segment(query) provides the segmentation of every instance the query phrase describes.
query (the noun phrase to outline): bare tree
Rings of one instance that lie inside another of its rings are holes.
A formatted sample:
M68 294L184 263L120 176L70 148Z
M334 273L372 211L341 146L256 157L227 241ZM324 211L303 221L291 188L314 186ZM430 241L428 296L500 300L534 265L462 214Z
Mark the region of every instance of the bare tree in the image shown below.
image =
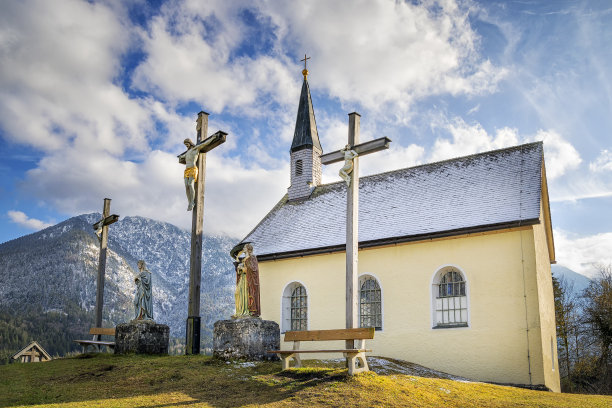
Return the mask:
M568 283L563 276L559 278L553 276L553 286L557 334L558 352L560 375L564 391L573 391L573 385L571 379L573 365L572 356L575 356L571 349L578 350L578 333L576 307L573 292L573 283Z
M612 333L612 265L599 265L597 267L599 274L589 285L585 290L583 294L583 322L591 333L598 349L597 356L594 362L596 371L597 381L597 391L608 393L612 392L612 363L611 359Z

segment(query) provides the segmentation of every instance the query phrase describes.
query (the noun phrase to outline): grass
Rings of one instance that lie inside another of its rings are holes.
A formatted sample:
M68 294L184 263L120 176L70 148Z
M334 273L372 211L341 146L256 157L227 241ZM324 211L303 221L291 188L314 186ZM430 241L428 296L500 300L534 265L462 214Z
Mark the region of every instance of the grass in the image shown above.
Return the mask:
M110 354L87 354L74 358L60 359L45 363L0 365L0 407L30 406L71 408L76 407L198 407L281 406L333 406L482 407L612 407L612 397L571 394L559 394L477 383L471 383L398 374L379 375L373 372L364 373L351 378L340 363L305 362L306 367L281 372L279 362L249 363L227 363L203 356L179 356L165 357L143 356L117 356Z

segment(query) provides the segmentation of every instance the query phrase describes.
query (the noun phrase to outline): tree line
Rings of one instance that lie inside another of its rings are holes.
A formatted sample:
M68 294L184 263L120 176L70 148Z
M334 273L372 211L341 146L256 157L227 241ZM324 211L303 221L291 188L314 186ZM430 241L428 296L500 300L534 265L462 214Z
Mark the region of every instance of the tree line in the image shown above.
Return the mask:
M573 284L562 278L553 277L553 281L558 347L558 357L562 392L612 394L612 266L597 265L598 274L581 293L577 294L573 292Z

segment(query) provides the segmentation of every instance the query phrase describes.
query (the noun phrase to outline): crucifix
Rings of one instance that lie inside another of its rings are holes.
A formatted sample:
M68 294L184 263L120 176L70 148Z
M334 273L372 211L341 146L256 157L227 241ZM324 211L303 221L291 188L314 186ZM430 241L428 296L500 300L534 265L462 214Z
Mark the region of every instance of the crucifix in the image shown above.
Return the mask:
M108 226L118 221L119 215L114 214L110 216L110 205L111 199L105 197L104 201L102 218L93 225L93 228L98 236L100 243L99 260L97 282L96 313L96 327L102 327L102 315L104 291L106 258L108 239ZM98 335L98 340L100 340L100 335Z
M345 164L340 171L341 176L347 184L346 237L346 328L355 328L359 327L358 316L358 238L359 170L359 156L368 154L387 149L391 141L387 136L359 144L360 115L355 112L349 114L348 143L344 149L321 155L321 163L327 165L345 160ZM346 349L353 348L353 340L346 340Z
M188 150L178 155L179 163L187 165L184 176L188 205L188 211L192 211L192 223L190 269L188 315L186 326L186 354L200 354L200 296L203 230L204 198L206 153L225 142L227 133L220 131L206 138L208 127L208 113L201 111L198 115L196 124L197 140L195 144L189 139L185 139L184 143Z

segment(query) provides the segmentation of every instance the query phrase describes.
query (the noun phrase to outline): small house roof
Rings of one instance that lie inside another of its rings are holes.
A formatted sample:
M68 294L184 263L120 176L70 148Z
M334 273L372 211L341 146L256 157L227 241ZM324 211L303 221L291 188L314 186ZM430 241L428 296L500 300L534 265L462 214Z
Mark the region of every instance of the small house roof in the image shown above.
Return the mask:
M51 357L38 342L34 341L33 341L21 350L16 353L12 356L13 359L17 359L19 358L25 353L29 351L34 348L37 348L39 352L43 354L46 358L46 359L50 360L52 359Z
M379 174L361 178L359 189L359 244L360 248L489 230L535 224L539 222L543 177L543 142L527 144ZM346 237L346 186L343 181L316 187L308 199L289 201L286 195L242 241L251 241L259 260L273 259L344 250Z

